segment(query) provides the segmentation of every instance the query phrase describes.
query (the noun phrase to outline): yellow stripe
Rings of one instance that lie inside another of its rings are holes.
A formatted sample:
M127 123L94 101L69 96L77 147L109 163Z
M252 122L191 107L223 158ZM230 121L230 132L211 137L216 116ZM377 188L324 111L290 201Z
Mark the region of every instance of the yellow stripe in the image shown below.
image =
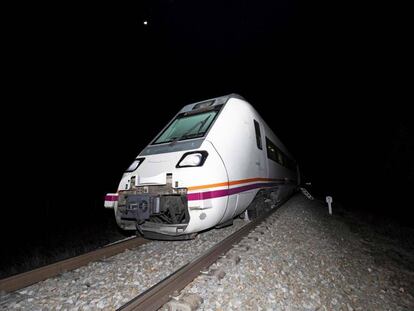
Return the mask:
M274 181L277 179L259 178L250 178L248 179L244 179L235 181L218 183L211 184L205 185L196 186L188 187L188 189L189 191L202 189L211 188L228 186L240 184L253 182L260 181Z

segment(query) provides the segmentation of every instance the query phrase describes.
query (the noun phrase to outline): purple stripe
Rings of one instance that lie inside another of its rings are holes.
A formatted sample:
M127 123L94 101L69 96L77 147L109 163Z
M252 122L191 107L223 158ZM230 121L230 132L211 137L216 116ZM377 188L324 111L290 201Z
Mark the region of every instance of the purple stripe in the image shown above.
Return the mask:
M117 201L118 199L118 195L106 195L105 197L105 201Z
M219 190L203 192L187 194L187 197L188 201L197 200L204 200L214 198L222 197L224 196L236 194L241 192L250 190L258 188L270 187L275 186L280 184L278 183L255 183L257 184L253 184L235 188Z

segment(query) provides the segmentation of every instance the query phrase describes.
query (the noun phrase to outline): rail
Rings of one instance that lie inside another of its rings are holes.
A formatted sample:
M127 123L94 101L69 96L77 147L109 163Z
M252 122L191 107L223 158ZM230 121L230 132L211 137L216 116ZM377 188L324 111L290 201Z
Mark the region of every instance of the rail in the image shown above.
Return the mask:
M89 263L95 261L113 256L126 250L132 248L145 244L148 241L139 237L134 237L110 244L99 249L77 256L73 257L48 265L29 271L2 279L0 281L0 291L11 292L28 286L62 273L68 271L76 269Z
M200 273L200 271L204 270L217 260L218 258L229 250L253 229L261 223L265 219L278 209L274 208L261 216L257 218L211 248L206 252L185 265L175 272L136 297L118 309L118 311L122 311L157 310L170 300L171 295L175 292L181 290L195 279Z

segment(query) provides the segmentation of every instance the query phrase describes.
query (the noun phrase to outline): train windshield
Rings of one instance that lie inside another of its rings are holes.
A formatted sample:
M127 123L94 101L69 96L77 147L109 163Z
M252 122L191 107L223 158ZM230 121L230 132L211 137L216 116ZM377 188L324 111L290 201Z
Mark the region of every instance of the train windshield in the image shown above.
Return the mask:
M210 127L219 111L220 110L215 109L208 111L190 115L184 114L178 115L173 121L161 134L154 142L153 144L158 144L171 142L202 137L204 136Z

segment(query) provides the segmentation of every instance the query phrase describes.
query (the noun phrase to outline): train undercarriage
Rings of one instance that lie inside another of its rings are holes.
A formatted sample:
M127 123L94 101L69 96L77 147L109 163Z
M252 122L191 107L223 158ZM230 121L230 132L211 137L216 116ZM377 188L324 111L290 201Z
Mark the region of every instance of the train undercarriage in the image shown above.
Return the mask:
M122 222L134 222L139 233L145 237L154 238L174 239L176 238L180 239L193 238L185 235L178 234L184 231L190 219L187 200L187 188L173 188L169 182L167 185L152 185L135 187L131 187L131 189L119 192L117 212L118 216ZM171 232L170 236L163 233L157 233L158 227Z

